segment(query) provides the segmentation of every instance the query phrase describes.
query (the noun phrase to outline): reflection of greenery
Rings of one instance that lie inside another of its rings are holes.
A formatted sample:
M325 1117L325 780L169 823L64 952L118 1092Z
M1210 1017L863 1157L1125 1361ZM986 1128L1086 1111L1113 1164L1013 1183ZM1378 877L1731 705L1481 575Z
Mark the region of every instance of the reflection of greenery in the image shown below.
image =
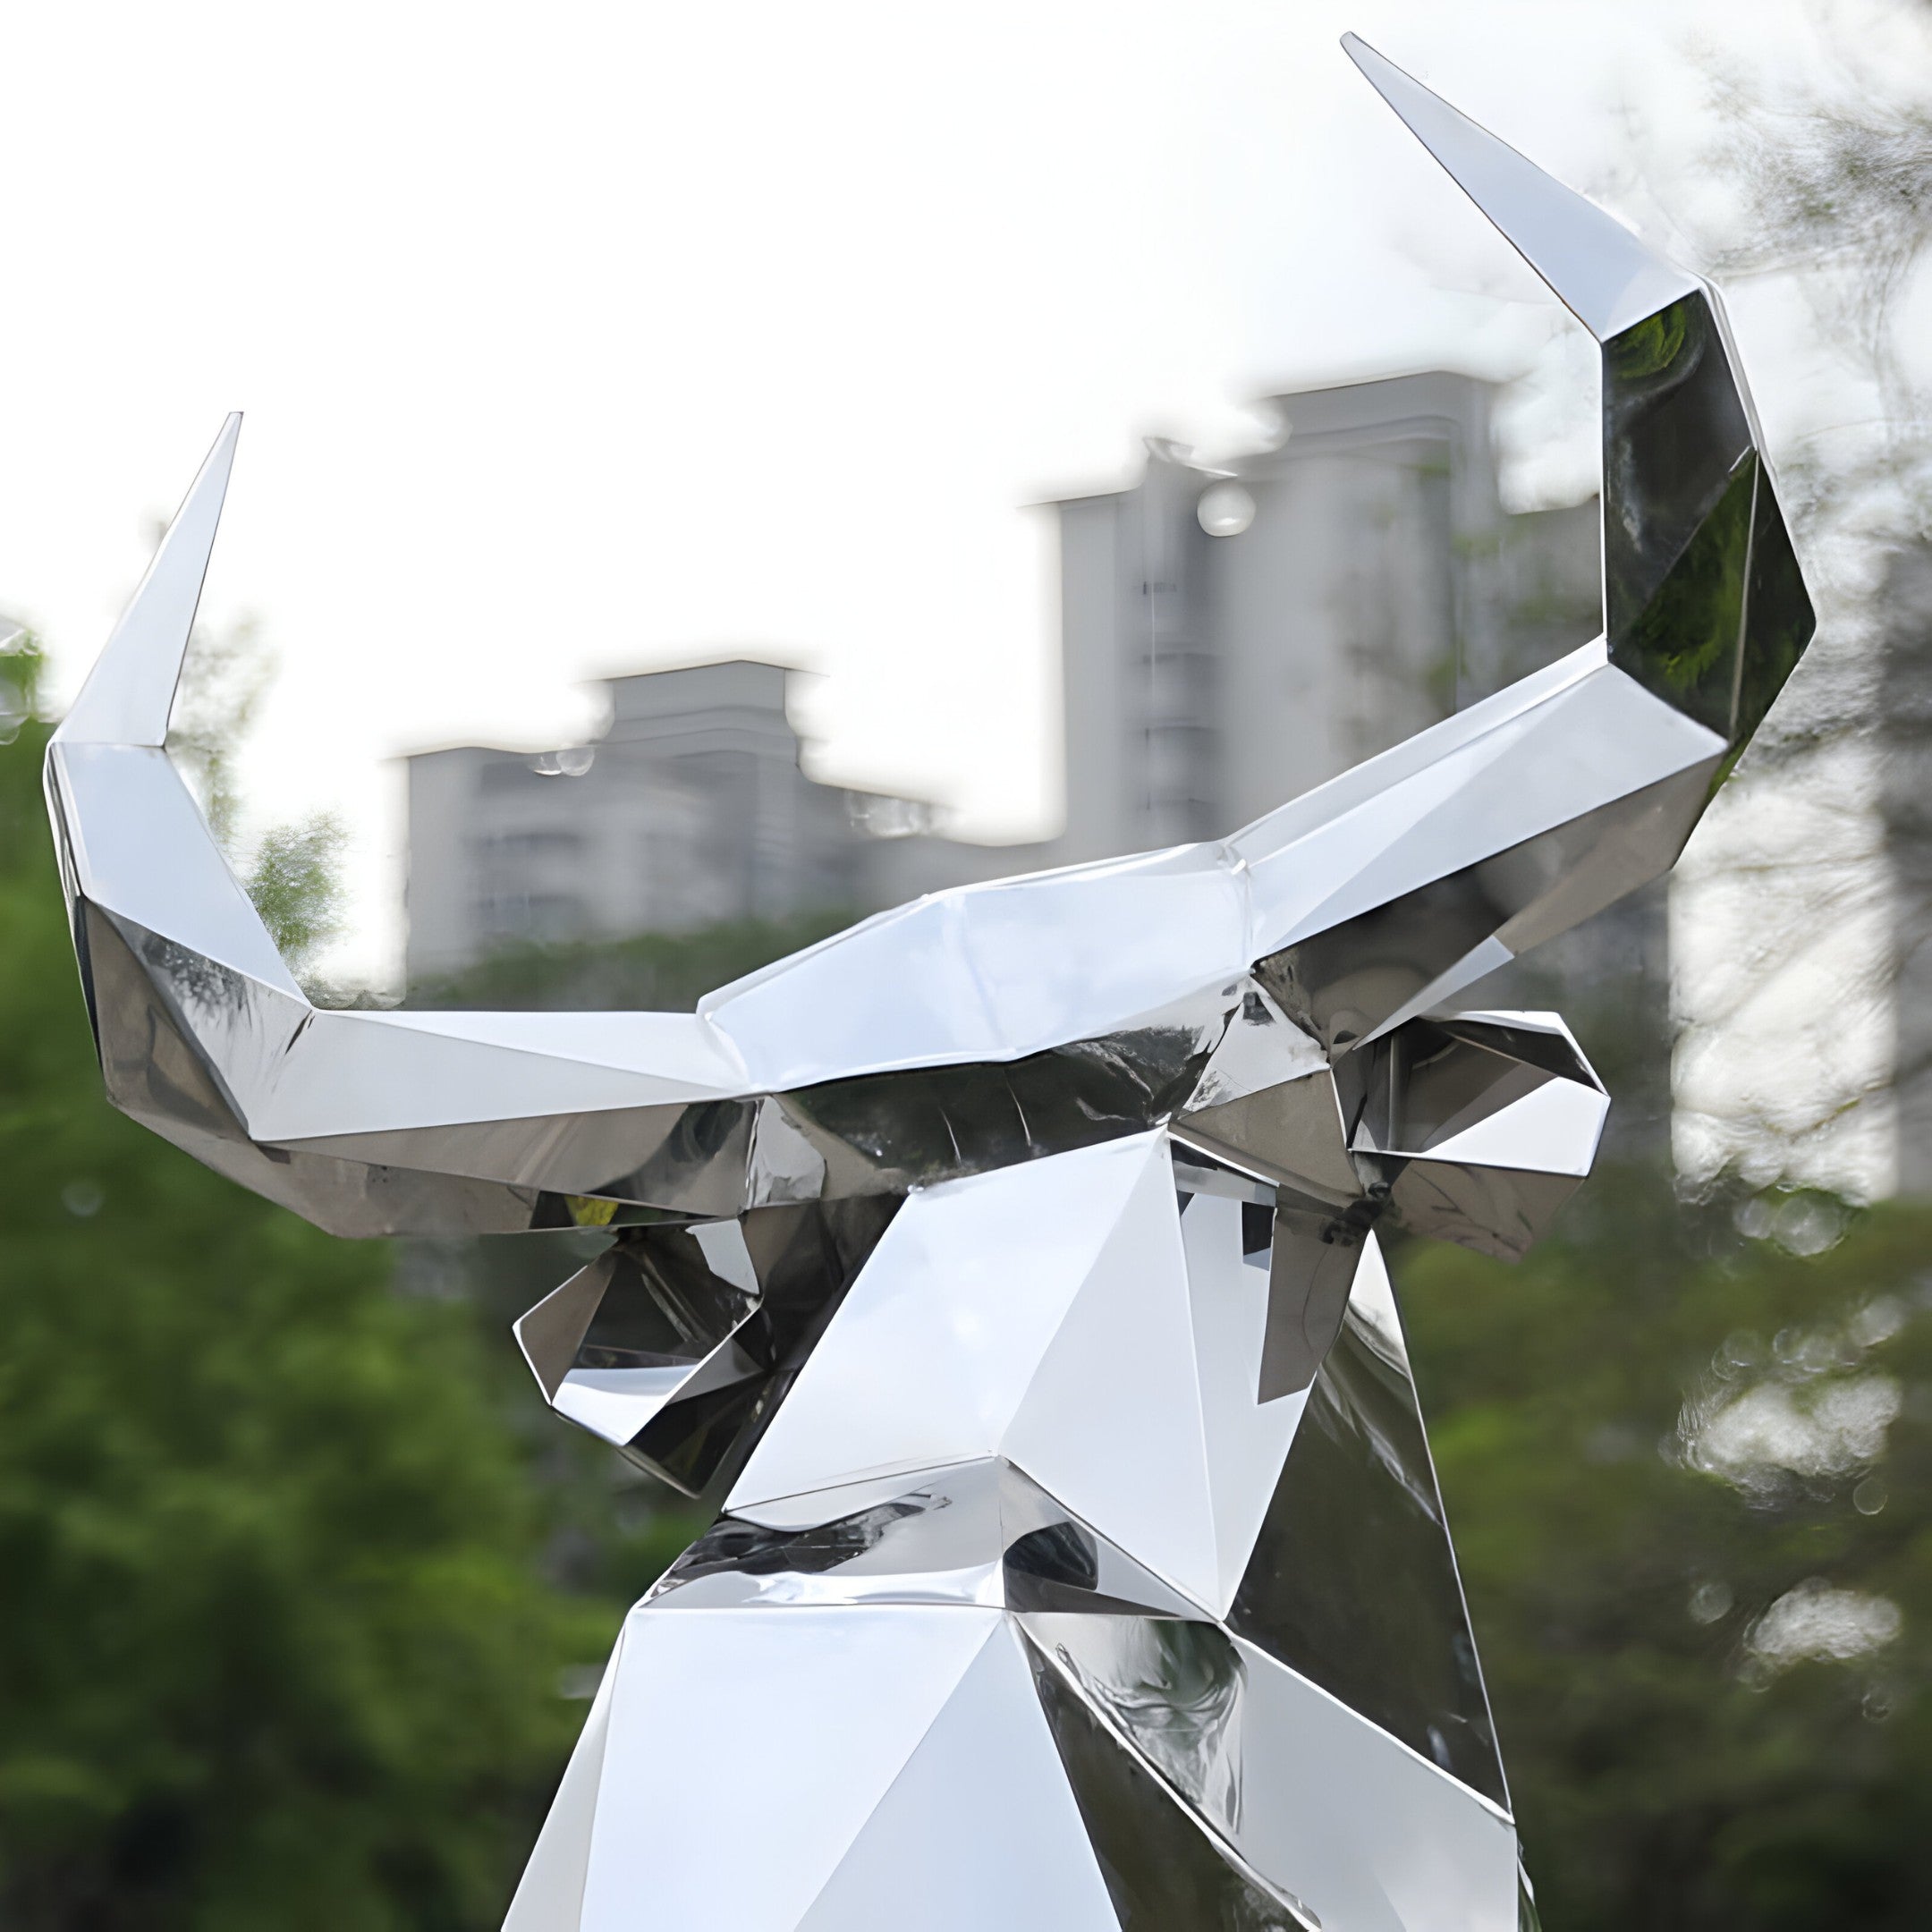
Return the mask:
M1530 1862L1547 1924L1581 1932L1648 1925L1775 1932L1849 1922L1903 1931L1932 1915L1932 1869L1920 1851L1932 1811L1932 1317L1927 1313L1932 1210L1898 1206L1869 1213L1828 1247L1843 1211L1831 1201L1796 1195L1758 1222L1813 1258L1737 1236L1726 1218L1685 1209L1656 1182L1608 1171L1587 1186L1555 1238L1513 1269L1451 1248L1410 1246L1394 1260L1419 1379Z
M1737 655L1742 620L1757 465L1754 458L1741 462L1716 506L1614 648L1614 661L1642 682L1727 738L1730 734Z
M1626 382L1640 381L1670 369L1681 354L1690 332L1695 298L1685 298L1650 316L1612 339L1606 348L1614 376Z
M1734 737L1741 743L1748 741L1795 668L1812 631L1814 618L1811 603L1767 476L1761 479L1751 556L1751 572Z

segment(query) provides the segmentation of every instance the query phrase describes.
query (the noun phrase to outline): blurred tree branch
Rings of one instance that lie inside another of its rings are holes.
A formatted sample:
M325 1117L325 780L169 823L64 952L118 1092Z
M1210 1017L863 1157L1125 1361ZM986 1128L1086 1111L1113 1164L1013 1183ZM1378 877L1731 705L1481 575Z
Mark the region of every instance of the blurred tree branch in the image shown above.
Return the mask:
M1912 1076L1895 1023L1908 995L1900 970L1913 914L1897 861L1912 832L1894 809L1913 719L1924 708L1901 699L1924 665L1905 633L1923 620L1918 600L1898 597L1901 557L1923 547L1932 497L1932 375L1908 320L1932 247L1932 9L1918 3L1854 6L1824 1L1813 14L1822 55L1798 72L1707 56L1722 134L1704 158L1732 192L1721 216L1699 224L1706 265L1732 287L1776 282L1795 296L1802 356L1826 402L1827 419L1778 442L1777 487L1802 555L1820 621L1813 649L1685 859L1674 891L1674 967L1679 1014L1677 1148L1686 1175L1700 1185L1733 1168L1758 1186L1784 1177L1867 1192L1890 1185L1901 1086Z

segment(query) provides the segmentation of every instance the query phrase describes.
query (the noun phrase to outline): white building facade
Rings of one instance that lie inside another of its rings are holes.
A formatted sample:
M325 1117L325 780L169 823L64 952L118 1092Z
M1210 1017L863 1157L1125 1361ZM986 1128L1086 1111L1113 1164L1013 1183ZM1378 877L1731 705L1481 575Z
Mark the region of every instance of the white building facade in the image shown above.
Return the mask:
M409 758L409 977L414 981L458 970L504 945L614 938L650 930L677 932L730 919L779 917L810 908L869 906L878 893L869 862L886 834L921 825L926 809L911 802L816 784L801 769L801 741L786 711L789 673L778 665L736 659L609 680L610 724L595 743L534 755L471 745L419 753Z

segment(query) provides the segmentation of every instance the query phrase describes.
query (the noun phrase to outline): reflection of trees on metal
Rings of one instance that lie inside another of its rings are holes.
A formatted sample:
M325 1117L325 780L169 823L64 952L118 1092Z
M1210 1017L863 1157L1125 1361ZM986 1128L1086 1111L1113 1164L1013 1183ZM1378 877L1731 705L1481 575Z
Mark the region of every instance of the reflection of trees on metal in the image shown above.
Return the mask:
M236 436L232 420L49 755L49 794L105 1075L115 1103L225 1174L343 1233L609 1225L614 1244L518 1324L530 1365L555 1408L724 1511L631 1616L511 1915L518 1930L573 1926L1508 1927L1518 1906L1507 1794L1376 1229L1385 1222L1516 1256L1588 1169L1608 1101L1555 1016L1459 1012L1464 987L1665 869L1809 636L1809 610L1711 294L1356 42L1368 77L1605 346L1606 636L1220 842L953 892L881 916L708 997L694 1015L318 1012L300 993L160 750Z

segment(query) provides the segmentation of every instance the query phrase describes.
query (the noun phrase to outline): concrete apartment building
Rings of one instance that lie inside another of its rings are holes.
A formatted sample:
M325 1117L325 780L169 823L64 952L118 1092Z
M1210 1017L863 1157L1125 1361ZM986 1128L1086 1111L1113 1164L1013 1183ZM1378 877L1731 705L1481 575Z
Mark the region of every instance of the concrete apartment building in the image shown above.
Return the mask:
M987 847L931 835L926 805L817 783L802 772L781 667L741 660L611 680L611 724L597 744L535 757L476 746L426 752L409 759L411 978L451 971L507 942L614 936L835 904L868 911L949 885L1224 834L1595 633L1600 623L1596 506L1511 516L1499 500L1485 382L1432 372L1272 398L1280 433L1271 447L1224 468L1207 468L1174 444L1150 442L1141 477L1128 488L1059 502L1066 735L1064 826L1042 843Z
M911 802L815 784L800 767L800 740L786 714L787 671L776 665L738 659L608 680L610 724L597 742L532 756L472 745L428 751L409 758L408 974L412 981L458 970L505 944L611 937L828 906L871 906L880 892L869 862L887 834L923 824L924 809Z
M1055 844L1072 859L1224 835L1591 636L1601 627L1596 505L1510 516L1500 504L1490 426L1491 386L1461 375L1433 372L1273 397L1265 406L1279 426L1274 446L1221 470L1206 470L1173 444L1150 442L1142 479L1128 490L1063 500L1059 508L1067 730L1066 829Z

